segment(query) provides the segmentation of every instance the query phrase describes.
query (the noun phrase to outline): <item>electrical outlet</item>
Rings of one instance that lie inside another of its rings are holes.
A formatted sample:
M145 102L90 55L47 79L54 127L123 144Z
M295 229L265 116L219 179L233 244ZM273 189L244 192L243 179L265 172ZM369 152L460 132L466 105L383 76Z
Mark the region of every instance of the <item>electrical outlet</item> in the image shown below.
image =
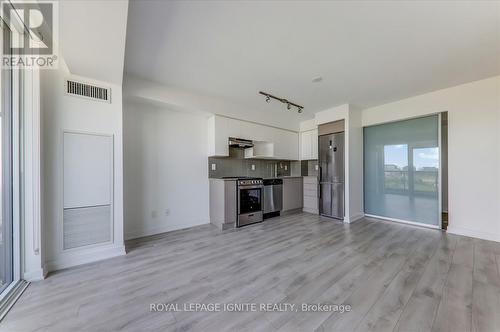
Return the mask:
M288 168L286 164L284 167L285 172L286 170L287 172L287 168Z
M165 211L165 216L169 216L170 214L170 209L167 208Z
M156 210L153 210L151 213L151 215L154 220L155 217L156 219L158 215Z
M253 163L251 166L251 170L254 171L255 171L255 166Z
M319 167L316 163L315 168L315 170L318 171L319 169Z
M214 171L216 170L216 165L217 164L213 163L211 165L211 170Z

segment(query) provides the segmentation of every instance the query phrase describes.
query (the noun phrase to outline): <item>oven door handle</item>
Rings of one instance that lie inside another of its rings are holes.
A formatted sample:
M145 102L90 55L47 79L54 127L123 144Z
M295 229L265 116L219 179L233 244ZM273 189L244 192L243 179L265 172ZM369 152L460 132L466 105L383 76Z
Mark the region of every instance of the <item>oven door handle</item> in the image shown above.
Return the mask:
M243 185L245 186L239 186L239 190L252 189L262 189L265 187L262 185L253 185L249 186Z

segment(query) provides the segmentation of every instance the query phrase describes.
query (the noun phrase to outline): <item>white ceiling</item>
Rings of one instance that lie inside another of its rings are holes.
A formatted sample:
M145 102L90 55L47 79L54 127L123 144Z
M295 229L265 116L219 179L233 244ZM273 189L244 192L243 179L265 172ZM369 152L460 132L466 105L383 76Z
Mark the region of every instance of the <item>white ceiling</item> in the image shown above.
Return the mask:
M59 1L60 19L59 25L60 47L64 59L71 73L82 76L118 85L122 84L124 65L124 57L127 19L128 1L124 0L103 1L71 0L71 1Z
M261 89L305 106L304 119L311 117L313 113L339 104L350 103L360 107L368 107L500 74L500 49L499 1L431 1L425 2L407 1L306 1L245 2L239 1L130 1L124 72L152 81L226 99L258 109L266 109L264 99L256 93ZM272 110L284 113L284 108L276 103ZM310 82L317 75L324 77L321 83Z

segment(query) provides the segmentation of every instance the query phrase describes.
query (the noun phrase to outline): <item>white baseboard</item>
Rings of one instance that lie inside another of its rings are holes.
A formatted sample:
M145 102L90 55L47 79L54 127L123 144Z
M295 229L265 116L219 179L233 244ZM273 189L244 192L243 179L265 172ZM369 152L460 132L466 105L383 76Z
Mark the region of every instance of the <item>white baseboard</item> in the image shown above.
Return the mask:
M193 223L185 224L172 224L159 227L146 227L142 229L135 229L125 232L125 240L129 240L137 238L149 236L163 233L178 230L206 224L210 224L210 220L204 220L202 221L198 221Z
M316 209L311 209L303 208L302 211L306 213L309 213L318 215L319 213L320 212Z
M363 213L359 213L344 219L344 222L348 223L352 223L365 217L365 214Z
M43 269L41 268L36 270L24 272L23 275L22 279L23 279L29 282L38 281L45 279L47 272Z
M486 240L500 242L500 234L498 234L487 232L475 230L459 227L454 227L450 225L449 225L447 229L447 233L458 235L459 235L476 238Z
M109 245L105 246L99 247L94 247L87 249L83 249L79 251L75 250L70 252L64 252L59 255L61 256L46 263L46 267L47 272L54 271L67 268L98 261L126 254L124 245Z

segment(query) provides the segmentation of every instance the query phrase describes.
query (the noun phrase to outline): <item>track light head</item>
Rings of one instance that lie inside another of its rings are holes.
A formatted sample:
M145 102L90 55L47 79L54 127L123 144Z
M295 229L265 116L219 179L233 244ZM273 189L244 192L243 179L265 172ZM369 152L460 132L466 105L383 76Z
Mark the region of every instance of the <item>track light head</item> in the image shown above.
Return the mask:
M287 109L290 110L291 108L291 107L290 103L287 103Z
M298 107L298 112L299 114L303 112L303 108L302 107Z
M270 97L268 96L266 96L266 102L269 103L270 101Z

